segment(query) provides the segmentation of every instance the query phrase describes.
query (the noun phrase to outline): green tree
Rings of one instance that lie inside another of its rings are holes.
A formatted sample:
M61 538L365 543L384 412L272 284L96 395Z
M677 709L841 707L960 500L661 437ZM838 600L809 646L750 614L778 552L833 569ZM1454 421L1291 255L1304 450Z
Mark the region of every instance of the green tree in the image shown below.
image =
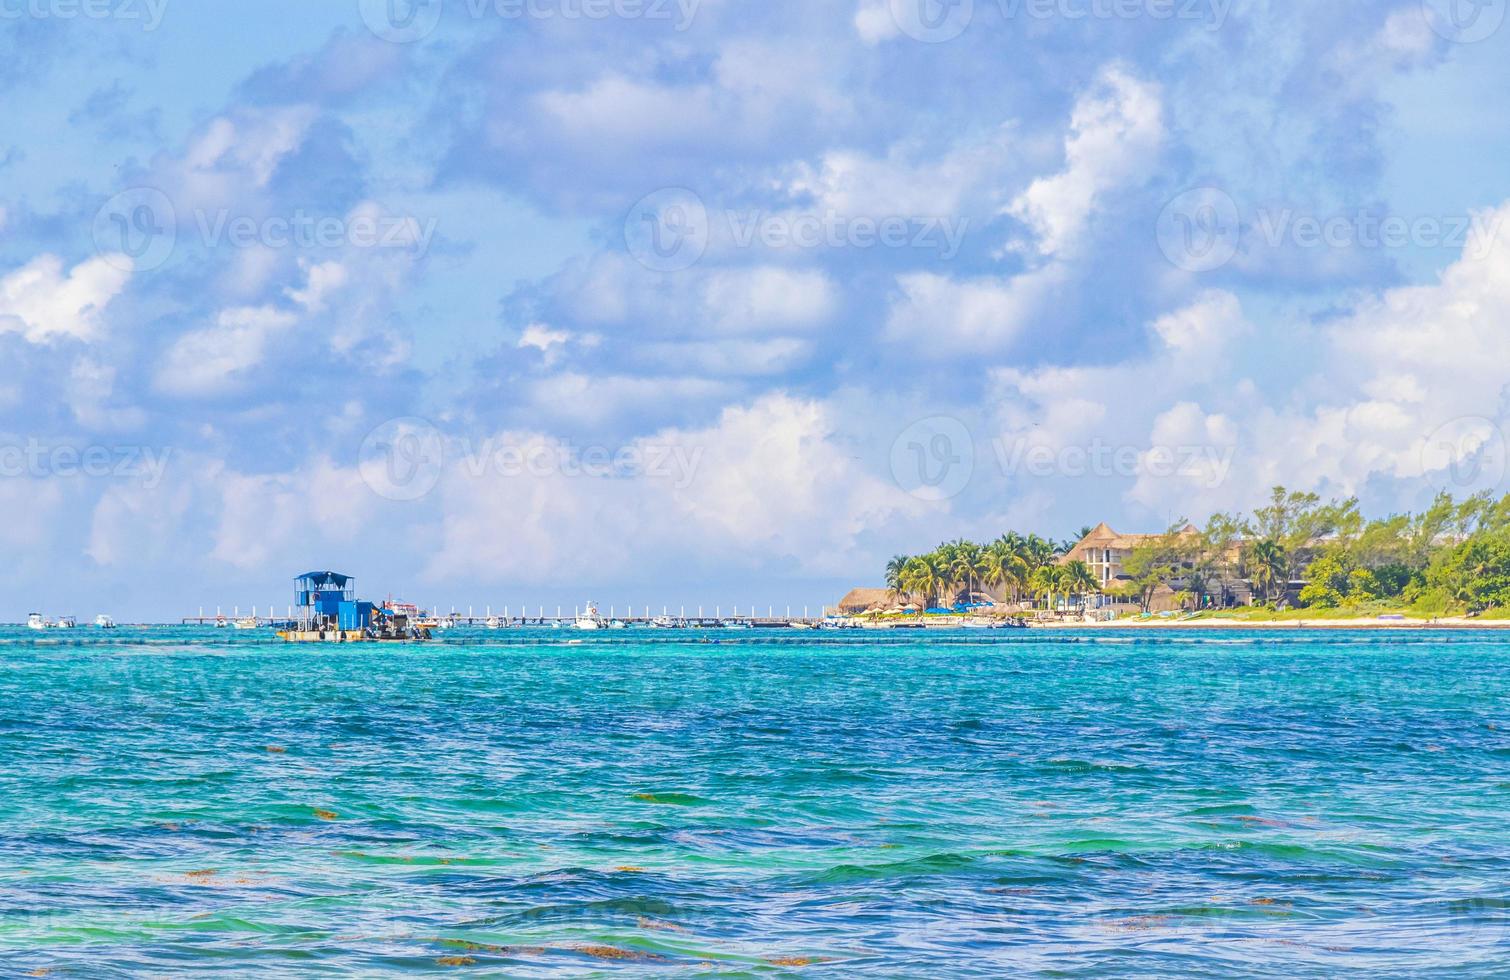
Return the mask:
M1253 545L1248 556L1248 568L1250 579L1264 602L1270 601L1276 590L1287 586L1289 579L1289 559L1285 548L1273 538L1266 538Z
M1094 574L1086 563L1079 560L1067 562L1060 570L1060 587L1071 597L1076 600L1076 604L1083 612L1087 595L1096 591L1099 585Z
M1014 599L1020 598L1021 592L1025 586L1029 572L1028 564L1018 551L1015 542L1011 540L1016 535L1005 535L986 548L983 558L984 564L983 580L987 585L1007 590Z
M1188 576L1193 569L1199 550L1199 536L1188 533L1188 522L1182 519L1161 534L1136 546L1123 563L1123 574L1129 581L1129 593L1137 598L1144 613L1148 613L1158 589Z

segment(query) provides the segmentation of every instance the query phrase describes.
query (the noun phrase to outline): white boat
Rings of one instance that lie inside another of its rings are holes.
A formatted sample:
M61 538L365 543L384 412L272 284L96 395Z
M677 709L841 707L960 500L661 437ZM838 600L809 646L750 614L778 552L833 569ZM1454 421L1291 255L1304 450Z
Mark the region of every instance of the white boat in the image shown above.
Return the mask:
M744 630L749 630L754 627L747 621L725 621L721 625L724 629Z
M608 628L612 630L620 630L627 629L628 625L624 622L619 620L614 620L608 623Z
M116 624L112 618L105 614L100 614L95 617L94 624L97 628L106 629L111 629L116 628Z
M229 628L231 624L229 620L225 617L223 615L217 614L214 624L217 629Z
M795 621L789 624L791 628L799 630L815 630L817 627L810 623Z
M246 617L235 620L233 624L235 629L240 630L253 630L259 628L259 623L257 619L253 617Z
M489 630L500 630L503 626L501 619L495 616L490 616L486 621L486 628Z
M70 629L75 628L77 624L75 618L71 616L60 617L60 618L52 624L53 628L60 629Z
M651 626L655 628L668 629L678 628L675 620L668 616L655 617L651 622Z
M573 624L573 628L580 630L598 630L604 628L604 622L595 604L589 601L586 611L578 614Z
M43 630L49 628L52 624L39 613L30 613L27 622L27 627L34 630Z

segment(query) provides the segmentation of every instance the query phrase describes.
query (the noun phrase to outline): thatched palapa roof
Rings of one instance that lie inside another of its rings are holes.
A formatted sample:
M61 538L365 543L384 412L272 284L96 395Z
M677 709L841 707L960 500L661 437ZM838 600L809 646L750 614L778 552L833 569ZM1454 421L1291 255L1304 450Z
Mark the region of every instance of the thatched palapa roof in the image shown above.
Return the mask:
M841 599L838 605L840 612L847 613L868 611L872 609L889 607L896 599L890 589L880 588L858 588L852 590Z

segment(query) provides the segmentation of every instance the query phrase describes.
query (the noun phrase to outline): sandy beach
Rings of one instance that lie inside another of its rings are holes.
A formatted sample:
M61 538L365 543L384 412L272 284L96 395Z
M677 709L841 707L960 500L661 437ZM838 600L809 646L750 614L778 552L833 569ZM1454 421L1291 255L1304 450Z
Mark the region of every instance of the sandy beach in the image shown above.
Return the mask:
M1408 618L1401 620L1386 620L1375 618L1300 619L1285 621L1248 621L1237 619L1175 619L1121 620L1095 623L1075 622L1053 623L1032 623L1034 629L1241 629L1266 630L1327 629L1499 629L1510 628L1510 620L1487 620L1464 617L1443 617L1434 619Z

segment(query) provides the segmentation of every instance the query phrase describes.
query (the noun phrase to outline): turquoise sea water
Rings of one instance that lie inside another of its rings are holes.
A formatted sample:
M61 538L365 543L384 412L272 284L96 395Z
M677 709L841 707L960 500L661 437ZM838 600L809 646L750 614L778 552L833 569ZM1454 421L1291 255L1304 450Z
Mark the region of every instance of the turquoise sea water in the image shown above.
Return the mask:
M262 634L176 628L42 634L0 629L0 975L127 976L212 968L231 975L370 975L406 971L485 975L920 976L1334 975L1342 971L1477 975L1510 970L1510 636L1486 633L870 634L673 634L455 633L428 647L289 648Z

